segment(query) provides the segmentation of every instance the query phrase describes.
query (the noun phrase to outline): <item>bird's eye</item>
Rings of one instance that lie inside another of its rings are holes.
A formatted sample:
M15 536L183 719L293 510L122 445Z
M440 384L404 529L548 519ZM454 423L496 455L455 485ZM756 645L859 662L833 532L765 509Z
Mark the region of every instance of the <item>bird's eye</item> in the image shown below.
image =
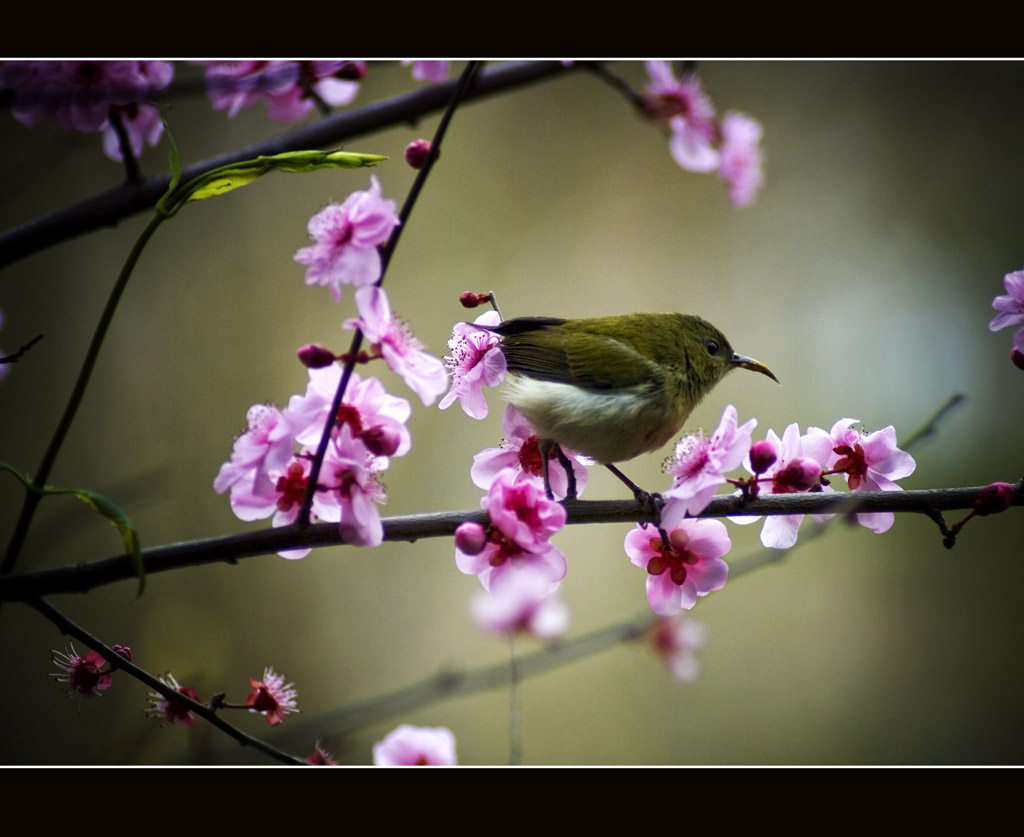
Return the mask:
M719 344L714 340L708 340L705 344L705 348L710 356L716 356L719 350Z

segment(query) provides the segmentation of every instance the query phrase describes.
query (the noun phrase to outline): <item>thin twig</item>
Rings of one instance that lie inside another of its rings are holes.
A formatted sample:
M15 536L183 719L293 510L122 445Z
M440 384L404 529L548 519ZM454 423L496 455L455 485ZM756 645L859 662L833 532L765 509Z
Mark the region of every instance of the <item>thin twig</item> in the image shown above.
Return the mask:
M451 99L435 132L430 153L417 175L398 216L398 223L393 229L386 243L380 248L381 264L381 273L375 284L378 288L383 282L392 256L424 185L439 155L440 147L455 110L465 95L478 67L478 62L469 62L452 94ZM333 421L327 421L314 456L311 462L305 495L297 517L297 524L301 529L309 526L311 511L321 469L334 426ZM345 363L328 417L337 416L362 345L363 337L362 329L356 328L348 353L349 360Z

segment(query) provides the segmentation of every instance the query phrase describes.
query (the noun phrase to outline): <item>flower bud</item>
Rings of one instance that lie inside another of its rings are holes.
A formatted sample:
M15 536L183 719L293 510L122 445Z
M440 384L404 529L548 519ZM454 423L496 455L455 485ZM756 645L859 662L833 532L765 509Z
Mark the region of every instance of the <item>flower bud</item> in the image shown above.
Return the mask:
M816 461L806 458L795 458L774 475L774 484L776 493L790 493L807 491L820 483L821 467Z
M774 445L767 440L763 440L754 444L750 450L750 456L751 468L755 474L760 474L765 472L777 459L777 454Z
M486 303L490 299L490 294L484 294L467 291L460 295L460 304L466 308L474 308Z
M412 141L407 146L405 150L405 158L407 163L414 169L421 169L425 164L432 150L432 145L428 140L420 138Z
M399 433L393 428L389 427L377 426L361 434L360 438L371 453L377 456L392 456L399 447L401 440Z
M1017 368L1024 370L1024 353L1017 348L1013 347L1010 354L1011 360Z
M328 348L313 344L308 344L301 347L297 352L298 357L301 363L308 368L322 368L330 365L335 361L336 357Z
M467 555L476 555L482 552L487 542L487 535L483 526L474 522L466 522L459 525L455 531L455 545L458 550Z
M974 511L979 517L1004 511L1011 505L1014 495L1014 488L1011 484L1004 482L995 482L986 486L981 492L974 505Z
M119 656L130 662L132 658L132 653L130 647L124 645L116 644L111 647Z

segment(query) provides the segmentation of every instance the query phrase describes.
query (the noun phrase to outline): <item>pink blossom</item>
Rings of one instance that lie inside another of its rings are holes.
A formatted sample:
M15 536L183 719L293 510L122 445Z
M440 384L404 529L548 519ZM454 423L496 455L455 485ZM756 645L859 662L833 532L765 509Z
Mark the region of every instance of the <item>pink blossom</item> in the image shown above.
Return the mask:
M734 206L741 207L749 206L754 200L757 191L763 184L759 143L763 132L761 124L745 114L729 112L722 119L720 128L721 140L719 151L721 159L718 170L719 177L728 184L731 202Z
M413 65L413 79L420 81L439 82L444 80L448 76L450 61L436 60L402 60L403 66Z
M271 667L266 667L264 673L262 682L250 677L250 685L253 691L248 694L245 702L252 712L264 714L270 726L281 724L286 714L299 711L296 704L297 692L290 683L285 685L283 676L275 673Z
M477 326L496 325L501 321L497 311L488 311L476 319L474 323L459 323L454 326L452 338L447 342L452 354L444 359L452 377L452 386L439 405L444 410L458 399L466 414L475 419L485 419L489 410L482 393L482 386L496 386L503 381L506 371L506 360L499 347L500 339L498 335Z
M67 653L51 650L51 661L62 672L50 674L60 683L67 684L69 696L78 695L84 698L96 697L112 685L112 673L109 669L105 672L100 670L106 665L106 660L98 652L90 650L84 657L77 653L73 645L69 643Z
M346 543L359 546L379 546L383 540L383 528L377 506L387 502L387 494L379 480L374 458L362 444L353 439L348 426L344 425L340 429L332 444L328 446L322 466L312 508L315 517L321 520L338 523L341 536ZM286 558L304 557L308 550L291 554L281 553ZM297 508L289 512L293 521ZM305 479L301 486L305 490Z
M341 60L324 61L217 61L199 62L205 64L207 88L215 109L228 111L228 117L233 117L243 108L247 108L262 100L266 102L267 114L272 120L282 123L292 122L306 116L315 106L314 92L326 105L337 106L349 104L358 93L360 79L365 73L365 63Z
M147 695L151 706L146 710L146 714L156 717L162 717L166 724L180 723L184 726L192 728L195 723L195 718L191 710L183 704L165 697L157 692L151 692ZM192 700L198 702L197 693L195 687L182 687L170 672L158 677L162 683Z
M825 468L842 472L851 491L899 491L903 489L893 481L911 475L917 466L911 455L897 448L895 431L893 425L866 435L850 428L858 420L846 418L835 423L828 433L819 428L808 428L808 437L828 452ZM883 533L893 526L895 516L893 512L859 513L857 517L859 523L877 533Z
M112 109L118 111L128 135L133 155L140 156L145 142L157 146L163 131L158 109L148 102L169 85L174 72L172 63L159 61L65 61L61 62L5 62L0 71L0 85L13 90L12 114L30 128L45 118L55 120L65 129L85 132L102 131L105 155L115 160L122 160L120 144L109 118Z
M673 455L665 462L665 470L674 477L673 486L661 494L666 501L661 518L661 525L666 528L674 527L687 515L696 516L708 506L718 486L726 483L725 475L740 466L751 445L751 434L757 423L756 419L749 419L742 427L737 427L738 417L736 408L730 404L724 410L719 424L709 440L702 431L685 436L677 443Z
M668 532L669 544L665 546L658 531L652 527L643 528L638 526L627 534L624 545L626 553L635 565L646 568L648 575L646 584L648 600L653 610L661 616L673 616L680 608L691 609L698 597L722 588L727 581L728 567L720 557L730 551L731 545L724 523L713 519L684 519L678 527Z
M705 625L680 612L675 615L659 618L648 633L650 643L655 651L664 661L675 679L684 683L695 682L699 673L699 666L696 652L705 646L707 633Z
M235 440L230 461L223 464L214 482L214 488L217 493L222 493L230 488L233 496L236 491L251 491L264 496L271 491L278 476L292 457L294 450L292 425L278 408L270 404L258 404L251 407L247 414L248 429Z
M336 455L339 447L330 445L321 474L328 480L333 477L335 487L331 493L336 497L339 508L338 522L340 534L345 542L357 546L379 546L383 541L383 527L377 506L387 502L387 494L370 462L366 461L361 462L355 453L346 456Z
M1007 291L1006 295L995 296L991 306L1000 313L992 319L989 326L990 330L994 331L1009 327L1024 326L1024 269L1006 274L1004 278L1004 284ZM1014 339L1014 348L1018 354L1024 352L1024 327L1016 332Z
M375 457L374 468L379 471L388 468L388 456L404 456L411 448L411 436L406 425L412 411L408 400L389 394L379 380L372 377L364 379L352 372L331 434L336 436L341 425L347 425L353 439L360 441ZM309 369L306 394L291 396L284 415L295 430L295 440L313 450L319 445L327 417L341 379L342 371L340 366L332 363L328 366ZM386 454L381 447L381 438L393 440Z
M164 125L157 107L146 104L131 104L120 109L122 122L127 134L132 155L137 158L142 154L146 142L153 148L158 145L164 129ZM112 160L119 161L124 160L119 138L113 126L108 124L103 130L103 146L105 155Z
M250 107L258 101L284 95L297 86L299 78L299 67L296 61L251 61L204 61L205 66L207 90L216 110L226 110L229 117L233 117L243 108Z
M536 432L528 420L510 403L505 409L502 427L505 437L499 448L489 448L475 455L471 473L472 482L479 487L487 490L498 473L505 468L512 468L517 473L517 480L532 479L543 481L543 462ZM568 486L568 479L564 468L555 455L549 454L548 469L552 491L558 497L565 497ZM576 452L562 450L569 459L576 479L577 496L581 495L588 479L588 471Z
M491 520L500 531L528 551L535 551L544 548L550 538L564 527L567 516L564 506L547 498L541 487L534 483L516 481L514 471L507 469L496 476L490 487L488 496L482 501L482 506L486 509Z
M462 573L478 575L483 586L489 590L498 578L524 566L536 566L550 583L560 581L565 575L567 567L565 556L549 543L550 538L564 527L567 515L563 505L546 498L543 487L532 481L517 482L513 469L505 469L496 476L481 504L487 511L492 524L490 539L481 552L470 555L456 549L456 564Z
M378 287L360 287L355 294L355 300L360 316L358 320L348 320L343 324L345 328L361 328L365 337L380 353L390 370L401 376L405 382L421 399L425 406L431 405L447 386L447 378L444 365L440 359L424 351L423 345L409 330L403 321L393 316L386 291Z
M758 475L764 481L759 483L762 493L767 487L767 493L797 493L813 489L832 490L821 486L820 478L829 454L828 449L812 436L801 437L798 426L794 423L787 427L781 440L772 429L767 432L765 441L770 444L776 455L776 460ZM761 540L765 547L783 549L791 547L797 540L798 531L803 519L802 514L768 516L762 529ZM735 523L746 524L755 522L759 516L737 516L731 518ZM825 520L830 515L812 515L817 520ZM758 448L767 462L765 445ZM753 473L749 459L743 464Z
M714 110L697 75L689 73L677 80L667 61L647 61L646 67L651 80L646 87L645 104L652 115L666 123L671 130L670 149L675 160L684 169L697 172L713 172L719 165L719 153L715 148Z
M483 629L496 633L507 634L519 631L528 632L542 639L550 640L563 636L568 627L569 619L569 609L556 593L558 583L549 581L545 573L534 566L525 566L512 573L506 574L498 578L488 592L478 591L471 603L471 613L475 622Z
M342 204L331 204L312 217L308 223L308 233L317 243L299 249L294 256L295 262L308 265L305 277L306 285L326 285L337 302L341 300L341 284L361 286L373 284L381 276L381 261L378 247L384 244L399 222L393 201L383 199L380 185L376 177L370 176L370 190L352 192Z
M325 61L299 61L298 83L279 94L267 97L267 115L274 121L281 123L293 122L305 116L314 108L315 102L309 91L313 91L325 104L336 107L351 103L359 91L359 79L365 72L365 65L361 62L353 62L341 60Z
M408 725L401 725L383 740L374 745L374 764L380 766L448 766L456 764L455 743L453 734L446 728L421 728Z

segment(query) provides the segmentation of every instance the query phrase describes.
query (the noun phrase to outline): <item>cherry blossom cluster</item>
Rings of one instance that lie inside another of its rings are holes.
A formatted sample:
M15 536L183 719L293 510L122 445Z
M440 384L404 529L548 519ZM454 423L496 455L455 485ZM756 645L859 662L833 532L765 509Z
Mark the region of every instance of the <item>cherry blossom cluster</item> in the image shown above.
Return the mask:
M916 464L911 456L897 447L895 429L891 426L872 433L864 433L853 428L858 420L847 418L837 421L829 431L813 426L802 436L796 424L788 425L781 438L771 429L765 439L752 445L750 441L755 421L738 426L736 409L730 404L725 410L718 428L709 441L701 434L691 434L677 443L674 455L666 462L666 470L674 476L673 486L663 494L667 501L662 517L662 526L670 527L685 515L697 515L709 504L716 486L731 482L752 498L762 491L775 494L834 490L826 477L842 474L850 491L900 491L895 481L913 473ZM803 515L779 515L768 518L762 531L761 540L766 547L787 548L795 543ZM877 533L885 532L894 524L893 512L857 513L858 523ZM741 462L753 476L745 480L728 480L725 475ZM734 522L751 522L756 518L734 517Z
M989 329L995 331L1010 327L1018 327L1011 351L1011 360L1019 368L1024 369L1024 269L1005 274L1004 283L1007 293L993 298L992 307L1000 313L990 321Z
M350 104L358 94L360 82L367 72L367 62L351 60L290 61L286 60L239 60L235 61L207 61L195 62L205 66L207 89L215 110L227 111L229 118L261 101L265 102L268 117L275 122L289 123L304 118L320 101L324 106L337 107ZM450 61L402 61L403 66L413 65L413 79L421 81L438 82L447 78Z
M272 526L279 527L294 523L307 491L311 460L328 421L331 437L323 460L311 508L311 519L336 523L347 543L377 547L384 539L377 505L386 502L386 492L378 477L389 465L390 457L405 455L412 445L405 423L412 411L407 400L388 394L377 378L362 379L353 372L337 415L328 415L343 372L337 364L310 370L306 393L293 396L284 411L271 404L255 404L248 412L248 429L236 440L230 461L223 464L213 485L218 494L229 490L232 510L241 520L252 521L272 517ZM302 558L310 552L308 548L281 551L283 558Z
M698 77L690 72L677 79L667 61L647 61L646 66L650 79L642 98L647 114L665 125L670 133L670 150L675 161L685 170L702 173L716 172L729 188L730 200L734 206L743 207L751 204L763 182L759 144L763 129L756 120L742 113L728 112L720 119L716 118L714 109Z
M173 64L163 61L0 61L0 87L12 92L11 110L14 117L30 128L44 120L55 121L65 129L88 133L102 132L104 153L112 160L122 161L122 151L117 133L111 121L112 112L117 114L126 131L133 156L139 157L146 143L155 148L162 136L163 126L158 108L152 100L171 83L174 73Z
M487 594L474 600L472 611L477 623L488 630L503 634L525 629L549 640L561 635L568 625L568 611L553 595L566 574L567 564L564 554L550 543L550 538L564 527L567 516L564 506L547 498L542 481L525 477L512 468L504 468L495 475L481 503L490 520L486 527L474 522L461 523L455 534L455 558L458 569L466 574L477 575Z
M387 294L377 285L382 269L379 249L398 223L393 201L383 199L379 182L374 176L369 190L353 192L343 203L330 205L310 219L308 230L317 243L296 252L295 261L307 265L306 284L328 286L337 302L341 300L341 285L356 285L355 301L359 317L342 322L343 329L360 329L370 348L354 358L314 345L299 349L299 358L310 368L306 394L292 396L285 410L266 403L249 409L247 430L236 440L231 460L222 466L213 486L218 493L230 490L231 509L244 521L272 517L275 528L295 522L307 492L312 460L328 425L330 437L314 491L311 511L312 519L338 523L343 539L351 544L375 546L382 542L383 531L377 507L387 500L379 475L388 468L391 456L402 456L411 448L411 438L405 425L412 411L407 400L390 395L379 380L351 373L340 409L332 416L330 412L344 373L336 361L359 362L381 359L417 393L425 405L432 404L448 384L442 360L426 353L403 321L393 315ZM284 557L299 558L308 554L309 549L283 550Z

